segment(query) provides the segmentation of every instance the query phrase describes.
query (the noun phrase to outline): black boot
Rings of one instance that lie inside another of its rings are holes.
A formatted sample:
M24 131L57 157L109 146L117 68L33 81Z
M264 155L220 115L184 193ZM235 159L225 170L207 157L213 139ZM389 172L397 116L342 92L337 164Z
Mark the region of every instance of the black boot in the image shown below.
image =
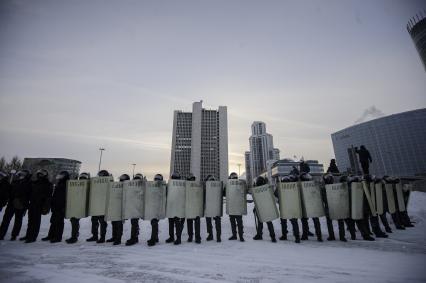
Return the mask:
M326 239L329 241L334 241L335 239L334 230L333 226L332 221L329 217L326 217L327 226L329 237Z
M66 239L66 243L71 244L75 243L79 240L78 239L74 237L70 237L72 238Z
M208 238L207 236L206 241L212 241L213 239L213 235L212 234L208 234Z
M130 246L135 244L138 243L138 238L131 237L131 238L127 240L125 244L126 246Z

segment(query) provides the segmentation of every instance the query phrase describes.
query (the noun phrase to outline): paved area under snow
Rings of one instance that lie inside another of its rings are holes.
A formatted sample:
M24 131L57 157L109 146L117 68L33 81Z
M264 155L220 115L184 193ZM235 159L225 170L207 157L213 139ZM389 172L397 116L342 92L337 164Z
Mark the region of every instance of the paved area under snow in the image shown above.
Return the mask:
M31 244L9 241L11 226L5 240L0 242L0 282L160 282L304 282L308 281L327 282L426 282L426 193L413 192L409 209L409 214L416 223L416 227L403 231L396 231L387 239L379 239L375 242L351 241L344 243L337 241L319 243L313 238L300 244L294 244L291 234L289 241L270 242L266 227L263 241L252 241L255 229L252 213L244 218L246 243L226 240L230 235L230 224L227 216L223 217L223 243L205 242L205 220L202 220L203 241L201 245L184 241L180 247L164 243L168 235L167 220L160 221L160 244L154 247L147 247L146 241L150 232L150 226L147 221L143 221L139 244L131 247L89 243L84 240L90 236L90 219L81 220L81 233L79 243L70 246L64 242L52 244L39 241ZM42 226L39 238L46 236L50 217L44 216L42 222ZM70 222L66 219L64 239L70 236ZM126 221L124 241L129 237L130 223ZM276 233L281 234L279 221L274 221ZM325 239L328 233L323 218L322 228ZM26 231L26 218L20 235ZM108 225L108 237L112 226ZM186 225L183 239L186 240Z

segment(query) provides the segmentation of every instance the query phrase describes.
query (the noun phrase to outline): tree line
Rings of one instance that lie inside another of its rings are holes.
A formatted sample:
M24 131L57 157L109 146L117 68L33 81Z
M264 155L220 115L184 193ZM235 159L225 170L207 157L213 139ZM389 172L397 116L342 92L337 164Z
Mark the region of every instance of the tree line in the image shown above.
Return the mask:
M0 159L0 171L7 173L8 173L12 170L20 170L22 167L22 160L16 155L15 155L8 162L4 156L3 155Z

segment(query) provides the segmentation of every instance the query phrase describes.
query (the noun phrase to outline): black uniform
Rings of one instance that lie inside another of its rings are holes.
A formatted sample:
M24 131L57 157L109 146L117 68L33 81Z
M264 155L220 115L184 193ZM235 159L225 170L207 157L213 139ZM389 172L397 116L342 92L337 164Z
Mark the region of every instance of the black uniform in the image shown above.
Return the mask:
M373 161L369 152L365 147L363 144L360 148L361 149L355 148L356 153L359 155L359 160L361 164L362 169L364 174L369 174L369 164Z
M52 215L51 213L50 223L51 223L47 237L46 237L41 240L50 240L51 243L61 242L64 228L65 211L66 199L66 182L70 179L68 171L62 171L57 177L57 183L56 183L52 198L51 205Z
M19 234L22 226L22 221L26 211L29 205L29 200L31 189L30 173L27 171L21 174L21 171L17 173L16 179L12 182L11 187L11 191L9 200L5 210L2 223L0 227L0 240L4 239L8 229L9 224L13 216L15 216L14 224L11 235L11 240L16 240L16 238Z
M42 214L47 214L50 207L50 202L52 197L53 187L47 176L41 177L37 177L36 181L32 181L31 190L30 202L28 212L28 223L27 232L25 237L26 242L28 243L36 241L40 230L41 218Z
M10 198L11 191L11 187L9 182L7 174L0 172L0 211L1 211L3 207L7 205L8 201Z
M198 216L194 219L187 219L187 226L188 238L188 242L192 242L194 234L194 221L195 223L195 242L199 244L200 242L201 244L200 227L200 217ZM187 178L187 181L195 181L195 177L192 175Z
M217 242L221 242L221 216L216 216L214 217L213 217L215 224L216 234ZM213 232L212 217L206 217L206 224L208 236L205 240L209 241L213 240ZM206 181L213 181L215 180L213 176L212 177L211 175L206 178ZM204 195L204 204L205 202L205 193ZM222 189L222 196L223 194L224 193Z
M332 221L330 217L329 216L329 209L325 186L321 189L321 191L322 197L325 208L327 225L329 237L326 239L329 241L333 241L335 240L334 229ZM345 233L344 219L339 219L337 220L338 224L339 236L340 241L346 242ZM326 174L323 178L325 184L333 184L334 182L334 177L330 174ZM335 173L335 174L339 173L334 161L334 167L332 166L333 162L331 162L329 167L327 171L329 172L327 173Z

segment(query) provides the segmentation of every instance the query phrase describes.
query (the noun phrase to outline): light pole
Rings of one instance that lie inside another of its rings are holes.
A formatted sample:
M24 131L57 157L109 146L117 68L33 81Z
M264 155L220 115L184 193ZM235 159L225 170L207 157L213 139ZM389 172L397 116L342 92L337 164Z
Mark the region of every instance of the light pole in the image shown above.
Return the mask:
M104 148L99 148L100 152L100 157L99 164L98 173L100 171L102 158L102 152L106 149Z
M239 162L237 165L239 169L239 170L238 176L242 175L240 174L240 170L241 164Z
M135 175L134 173L136 164L134 163L130 165L133 165L133 174L132 172L133 175L133 179Z

